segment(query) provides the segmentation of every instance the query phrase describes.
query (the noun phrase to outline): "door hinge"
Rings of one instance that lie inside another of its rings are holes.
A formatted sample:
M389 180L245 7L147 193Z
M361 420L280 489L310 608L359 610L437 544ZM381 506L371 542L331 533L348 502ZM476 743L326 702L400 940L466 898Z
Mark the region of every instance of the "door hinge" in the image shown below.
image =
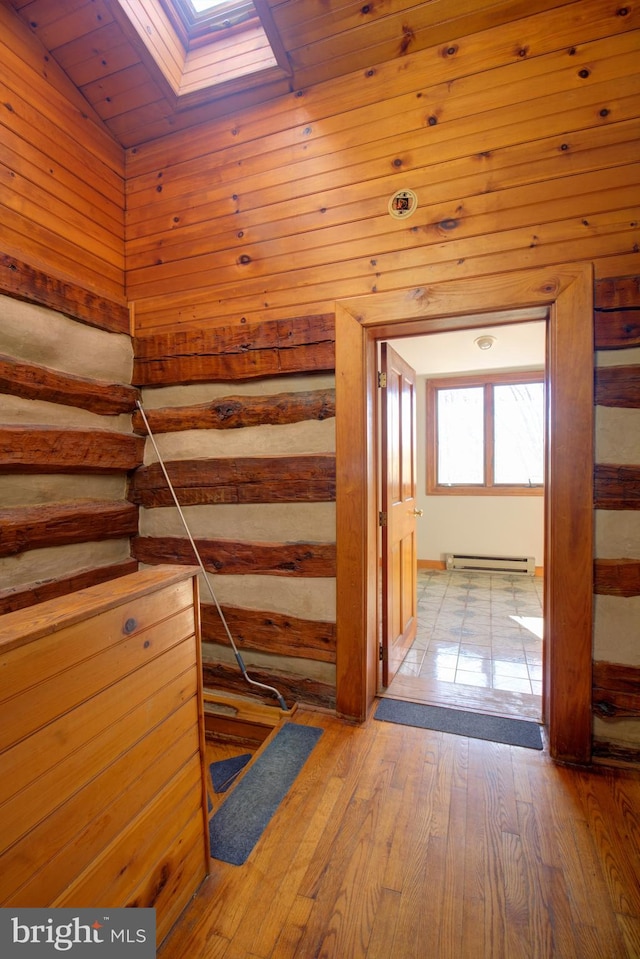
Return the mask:
M386 527L387 525L387 512L385 511L380 511L379 514L379 526L382 527Z
M381 642L379 645L379 661L383 662L384 658L384 652L383 645Z
M387 376L386 372L378 372L378 388L387 388Z

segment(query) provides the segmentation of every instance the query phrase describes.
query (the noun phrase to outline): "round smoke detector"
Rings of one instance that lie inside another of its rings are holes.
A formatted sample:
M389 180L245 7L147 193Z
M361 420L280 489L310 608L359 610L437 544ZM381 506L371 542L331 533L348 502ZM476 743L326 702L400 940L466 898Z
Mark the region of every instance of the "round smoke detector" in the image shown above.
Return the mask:
M404 189L398 191L389 199L388 210L391 216L398 219L405 219L412 215L417 208L418 203L416 194L411 189Z

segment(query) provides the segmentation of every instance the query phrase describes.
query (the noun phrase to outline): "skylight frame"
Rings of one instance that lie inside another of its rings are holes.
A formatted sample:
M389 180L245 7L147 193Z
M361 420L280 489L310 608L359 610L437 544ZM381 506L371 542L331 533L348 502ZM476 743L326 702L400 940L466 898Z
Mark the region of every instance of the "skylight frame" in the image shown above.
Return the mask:
M222 0L215 8L200 14L196 13L189 0L158 0L170 19L183 45L185 50L208 43L215 42L218 37L226 37L236 32L240 32L259 21L259 15L253 0Z

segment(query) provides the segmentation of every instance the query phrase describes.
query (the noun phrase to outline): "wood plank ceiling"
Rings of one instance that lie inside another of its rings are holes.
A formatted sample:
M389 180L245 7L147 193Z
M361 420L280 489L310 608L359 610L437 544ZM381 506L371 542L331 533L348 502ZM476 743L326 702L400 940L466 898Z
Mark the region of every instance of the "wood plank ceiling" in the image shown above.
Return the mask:
M200 51L185 52L157 0L8 0L44 45L45 69L47 54L54 58L122 146L128 148L294 91L302 91L313 84L358 71L372 71L380 63L441 44L443 58L457 55L456 39L562 4L555 0L431 0L419 4L410 0L378 0L368 3L333 0L262 0L256 5L278 60L264 56L266 43L257 36L248 44L245 31L230 37L224 63ZM159 10L157 21L144 11ZM208 80L198 80L198 75L209 70Z

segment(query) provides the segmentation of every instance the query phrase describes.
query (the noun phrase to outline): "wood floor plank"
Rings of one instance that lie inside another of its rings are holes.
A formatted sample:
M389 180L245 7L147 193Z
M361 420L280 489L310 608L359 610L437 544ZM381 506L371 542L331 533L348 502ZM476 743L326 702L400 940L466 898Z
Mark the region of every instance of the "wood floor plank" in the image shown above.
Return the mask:
M547 753L370 720L356 728L329 715L300 706L295 721L324 728L322 736L246 864L238 868L212 860L211 874L158 954L160 959L422 959L638 959L640 940L639 896L640 882L640 771L567 768L553 765Z

